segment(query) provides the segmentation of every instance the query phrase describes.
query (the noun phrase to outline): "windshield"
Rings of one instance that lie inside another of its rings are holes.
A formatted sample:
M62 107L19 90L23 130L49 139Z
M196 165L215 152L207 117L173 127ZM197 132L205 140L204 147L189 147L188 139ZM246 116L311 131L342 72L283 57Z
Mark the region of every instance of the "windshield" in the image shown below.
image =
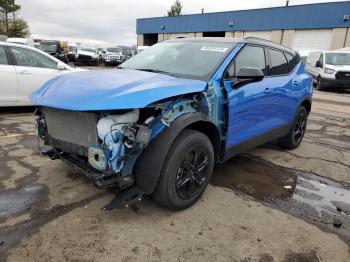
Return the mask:
M76 51L76 47L74 46L69 46L68 50L72 52Z
M326 58L325 56L326 62L326 64L333 65L350 65L350 53L326 53Z
M96 53L96 49L94 48L88 47L84 47L80 49L83 51L92 52L92 53Z
M45 52L56 52L57 50L57 44L51 43L42 43L39 45L39 49Z
M120 52L121 50L117 48L107 48L107 52L116 53Z
M130 57L131 53L131 51L132 50L123 48L119 51L121 52L125 55L129 55Z
M173 42L163 42L155 45L134 56L122 64L120 68L141 70L154 71L162 71L174 75L192 78L205 78L216 69L219 63L225 58L232 47L233 47L234 43L215 42L196 42L182 41L184 42L176 41Z

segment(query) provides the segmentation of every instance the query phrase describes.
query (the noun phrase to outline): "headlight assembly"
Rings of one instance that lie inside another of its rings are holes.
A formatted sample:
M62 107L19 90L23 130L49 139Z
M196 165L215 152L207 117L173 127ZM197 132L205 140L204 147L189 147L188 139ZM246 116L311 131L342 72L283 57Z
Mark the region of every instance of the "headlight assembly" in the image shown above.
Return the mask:
M336 71L335 70L327 68L326 66L324 69L324 73L328 74L332 74Z

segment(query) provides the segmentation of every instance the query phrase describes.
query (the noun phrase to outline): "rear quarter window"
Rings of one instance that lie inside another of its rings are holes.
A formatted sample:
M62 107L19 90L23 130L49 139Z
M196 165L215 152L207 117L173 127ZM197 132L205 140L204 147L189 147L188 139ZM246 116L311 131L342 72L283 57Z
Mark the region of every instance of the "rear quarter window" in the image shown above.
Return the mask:
M293 71L295 67L296 67L300 60L300 56L296 54L297 55L293 55L287 52L285 52L285 56L286 56L288 62L289 72Z
M287 60L283 52L281 51L276 50L272 49L269 49L270 58L270 62L269 75L274 76L282 75L287 74L289 73L289 69Z

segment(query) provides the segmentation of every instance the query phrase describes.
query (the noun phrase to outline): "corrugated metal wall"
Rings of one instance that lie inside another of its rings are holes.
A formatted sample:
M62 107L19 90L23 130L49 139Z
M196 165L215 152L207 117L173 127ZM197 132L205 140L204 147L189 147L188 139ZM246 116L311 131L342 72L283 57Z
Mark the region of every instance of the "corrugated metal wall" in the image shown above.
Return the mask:
M189 15L185 15L177 17L161 17L137 19L137 28L136 30L138 34L157 33L205 32L218 31L242 31L265 30L288 29L309 29L326 28L349 27L350 22L342 20L344 15L350 15L350 1L340 2L314 4L272 8L249 10L237 11L213 13ZM233 26L229 26L231 21L234 23Z

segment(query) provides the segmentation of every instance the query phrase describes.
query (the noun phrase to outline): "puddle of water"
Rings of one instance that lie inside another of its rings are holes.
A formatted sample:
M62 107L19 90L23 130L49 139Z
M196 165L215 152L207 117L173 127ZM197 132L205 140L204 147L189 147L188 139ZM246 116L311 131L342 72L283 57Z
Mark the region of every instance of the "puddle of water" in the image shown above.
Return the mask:
M337 233L345 237L350 244L350 190L337 182L311 174L280 167L268 162L248 156L239 156L217 167L214 172L212 179L210 183L213 185L227 188L244 193L258 200L266 203L284 212L306 220L317 225L332 230L338 230Z
M21 213L32 208L32 207L39 199L41 194L43 194L44 188L42 185L36 184L31 184L33 185L28 185L18 190L14 191L11 190L2 192L0 194L0 218L7 218L16 214Z
M297 176L292 173L286 171L264 163L264 165L257 163L255 160L240 156L241 157L234 158L223 164L218 166L215 170L210 183L215 186L226 187L234 190L238 190L259 200L265 201L272 198L279 198L284 199L292 196L296 185Z
M344 219L350 219L350 191L339 184L332 181L327 180L323 178L318 180L313 180L309 178L302 177L298 177L297 183L293 197L293 199L301 203L303 203L312 207L317 211L318 215L322 222L327 223L331 223L333 222L336 227L342 224Z

